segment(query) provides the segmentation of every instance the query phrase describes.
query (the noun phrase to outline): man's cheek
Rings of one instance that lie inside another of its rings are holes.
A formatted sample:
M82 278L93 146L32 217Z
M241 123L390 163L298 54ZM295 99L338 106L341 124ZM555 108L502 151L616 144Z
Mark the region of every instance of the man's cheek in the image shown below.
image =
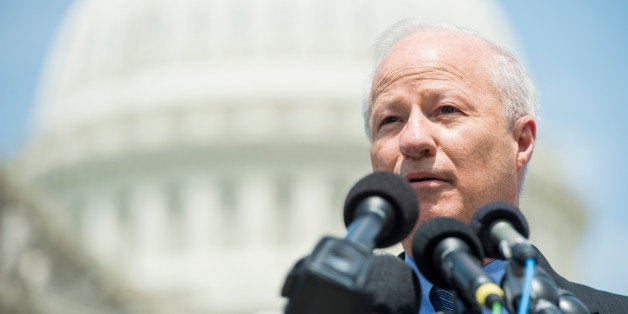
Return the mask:
M383 167L383 163L376 157L372 157L371 160L372 167L374 171L379 171L384 170Z
M380 155L381 153L381 149L380 145L376 142L375 143L371 143L370 152L370 157L372 166L374 170L376 170L380 163L379 161L381 157Z
M394 166L394 152L390 151L390 147L386 147L386 145L378 144L374 144L371 148L371 165L373 166L373 170L386 170L390 171L393 164Z

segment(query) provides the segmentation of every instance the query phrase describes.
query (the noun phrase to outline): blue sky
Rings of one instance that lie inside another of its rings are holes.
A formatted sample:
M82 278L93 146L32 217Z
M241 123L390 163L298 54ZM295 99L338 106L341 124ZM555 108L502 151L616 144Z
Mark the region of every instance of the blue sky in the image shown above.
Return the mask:
M56 28L71 0L28 0L22 1L0 0L0 158L5 158L10 154L18 149L26 139L30 123L31 108L39 74L43 63L44 57Z
M628 255L625 242L628 238L628 213L625 209L628 199L628 168L626 164L628 151L628 127L626 121L628 114L628 97L623 92L628 89L628 60L626 56L628 43L628 1L542 1L502 1L510 17L515 30L523 44L532 78L539 91L542 117L538 133L541 143L555 148L570 184L586 202L591 211L591 220L581 252L580 267L585 273L586 282L596 287L628 295Z
M628 155L627 97L624 93L628 88L628 1L519 1L511 0L501 1L525 50L526 64L540 95L542 121L538 125L539 142L555 149L570 185L581 195L592 211L590 225L583 244L580 263L587 283L597 287L628 295L628 255L625 242L628 238L628 212L624 208L628 200L628 167L624 156ZM28 0L20 1L0 0L0 159L9 156L25 142L30 125L31 108L43 59L56 27L71 0Z

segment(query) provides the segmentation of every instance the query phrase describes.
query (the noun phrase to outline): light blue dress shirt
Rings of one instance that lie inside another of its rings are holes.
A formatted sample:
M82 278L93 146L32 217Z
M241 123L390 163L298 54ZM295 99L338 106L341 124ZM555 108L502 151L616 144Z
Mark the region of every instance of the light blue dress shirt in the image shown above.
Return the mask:
M435 311L429 299L429 294L433 286L433 284L424 277L420 272L414 260L406 254L405 257L405 262L412 267L419 280L421 291L420 309L418 314L433 314ZM502 260L495 260L484 266L484 269L495 282L499 284L503 278L508 261ZM491 311L483 308L482 311L483 314L491 314ZM507 309L503 309L501 313L508 313Z

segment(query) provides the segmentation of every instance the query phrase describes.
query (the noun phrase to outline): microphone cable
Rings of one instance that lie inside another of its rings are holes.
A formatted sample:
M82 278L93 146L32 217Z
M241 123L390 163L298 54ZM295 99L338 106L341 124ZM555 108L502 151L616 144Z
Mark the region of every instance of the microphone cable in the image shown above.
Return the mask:
M535 273L536 263L534 258L528 257L525 261L525 266L524 279L521 296L519 304L518 314L523 314L528 313L529 308L532 289L532 283Z

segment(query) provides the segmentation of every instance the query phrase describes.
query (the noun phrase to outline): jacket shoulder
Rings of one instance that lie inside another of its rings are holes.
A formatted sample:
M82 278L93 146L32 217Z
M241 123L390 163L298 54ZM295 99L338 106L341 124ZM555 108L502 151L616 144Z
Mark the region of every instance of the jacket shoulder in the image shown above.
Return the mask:
M628 297L596 289L582 284L571 282L555 272L543 255L539 252L539 256L538 265L550 274L554 279L558 287L570 291L585 304L591 313L628 313Z

